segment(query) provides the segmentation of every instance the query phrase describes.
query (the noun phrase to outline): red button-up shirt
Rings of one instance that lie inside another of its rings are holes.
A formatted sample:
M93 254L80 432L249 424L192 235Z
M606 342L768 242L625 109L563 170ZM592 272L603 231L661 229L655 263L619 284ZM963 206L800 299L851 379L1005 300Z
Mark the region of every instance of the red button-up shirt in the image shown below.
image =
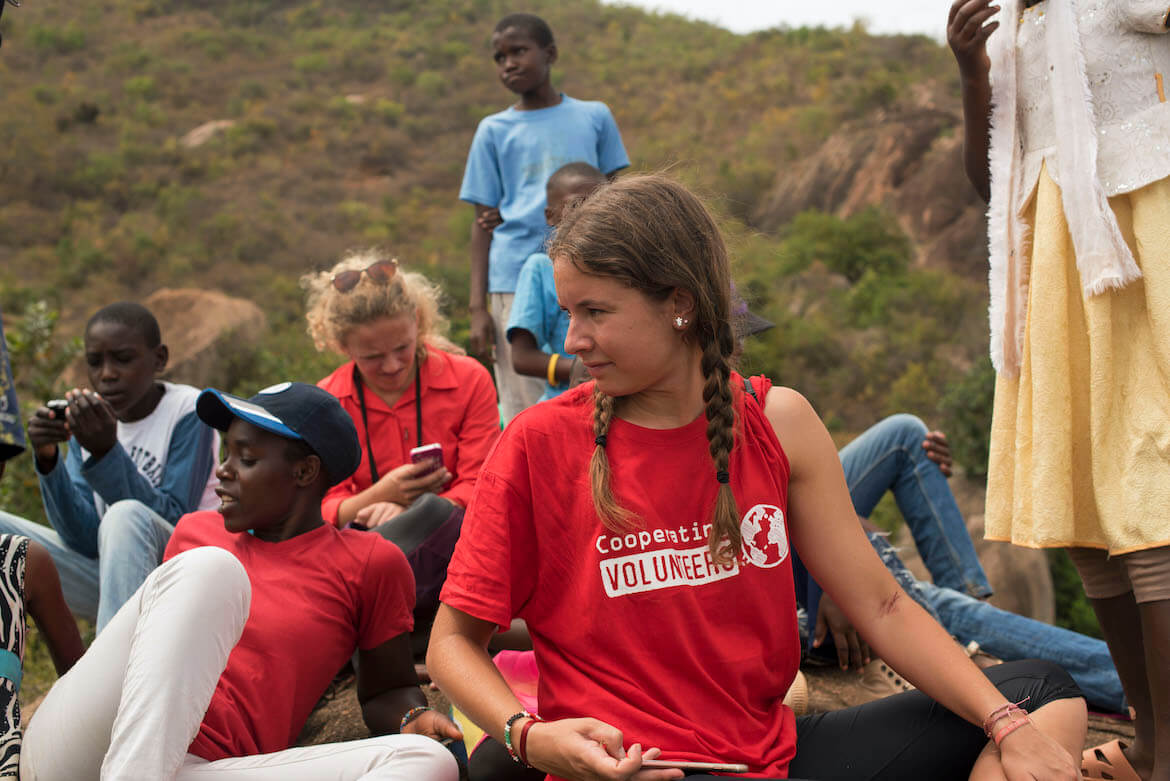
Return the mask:
M429 346L428 357L421 363L422 409L422 444L441 443L444 464L454 477L440 496L465 507L470 500L481 465L500 431L500 421L495 388L489 373L480 363L470 357L454 355ZM370 430L369 437L375 456L378 474L382 476L409 461L409 451L417 445L415 387L413 382L391 408L367 386L364 394ZM342 501L367 489L372 485L366 434L354 380L354 363L350 360L320 382L319 386L336 396L354 422L363 451L360 465L352 476L329 490L322 502L323 518L336 525Z

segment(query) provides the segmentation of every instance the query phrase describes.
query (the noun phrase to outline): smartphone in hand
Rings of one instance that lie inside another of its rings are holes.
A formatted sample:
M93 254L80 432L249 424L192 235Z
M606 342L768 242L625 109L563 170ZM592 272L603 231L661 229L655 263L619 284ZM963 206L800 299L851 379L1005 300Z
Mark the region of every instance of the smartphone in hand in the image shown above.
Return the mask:
M680 769L686 771L721 772L726 773L746 773L749 769L746 764L734 763L718 763L687 761L681 760L643 759L642 764L643 769Z
M410 452L410 459L412 463L426 463L431 464L415 477L421 477L430 474L443 466L444 462L443 457L442 447L440 443L432 443L413 448Z

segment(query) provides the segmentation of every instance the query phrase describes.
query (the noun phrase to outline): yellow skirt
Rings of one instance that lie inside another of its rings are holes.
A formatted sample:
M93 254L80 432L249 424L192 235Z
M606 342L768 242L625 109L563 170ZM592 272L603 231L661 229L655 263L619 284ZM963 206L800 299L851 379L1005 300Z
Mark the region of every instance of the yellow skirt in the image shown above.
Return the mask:
M1120 290L1090 297L1084 296L1057 184L1043 170L1026 219L1034 226L1026 330L1021 370L1017 378L997 378L992 429L986 511L986 537L1029 547L1092 547L1118 554L1170 545L1170 181L1163 180L1109 201L1144 276Z

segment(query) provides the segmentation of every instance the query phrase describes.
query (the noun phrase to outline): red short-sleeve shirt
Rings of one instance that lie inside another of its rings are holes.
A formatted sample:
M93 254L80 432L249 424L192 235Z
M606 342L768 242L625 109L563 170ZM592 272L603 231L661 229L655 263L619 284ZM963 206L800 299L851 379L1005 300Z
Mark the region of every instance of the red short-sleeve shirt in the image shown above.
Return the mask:
M628 532L613 532L602 525L593 509L587 467L594 448L591 384L524 411L508 426L483 468L442 593L442 601L473 616L504 626L516 615L525 619L533 637L540 676L538 698L545 718L593 716L622 729L626 743L660 747L671 758L747 763L755 776L782 777L795 750L794 717L781 702L797 670L800 654L786 520L788 461L759 403L747 396L735 376L737 417L741 426L730 461L731 483L742 520L744 555L729 567L715 565L707 552L707 529L717 489L702 416L683 428L652 431L615 418L606 445L614 494L639 520ZM771 383L758 378L753 384L761 400Z
M188 751L209 761L279 751L292 746L321 694L356 648L371 649L413 628L414 584L412 573L400 549L377 535L353 531L340 531L328 525L278 543L266 542L246 533L228 533L219 512L200 512L181 517L167 547L165 560L193 547L214 546L230 551L244 566L252 587L250 614L241 637L229 657L199 731Z
M462 507L469 502L483 460L499 434L500 422L496 393L490 374L479 362L470 357L451 354L429 346L428 356L421 365L423 444L438 443L442 446L444 464L454 477L439 495ZM354 361L349 361L317 384L333 394L353 420L362 446L362 460L352 476L330 489L322 503L323 518L337 526L340 503L370 487L372 482L367 441L372 445L379 476L409 462L409 451L420 442L416 428L417 402L413 383L391 407L366 387L364 393L369 430L368 436L354 379Z

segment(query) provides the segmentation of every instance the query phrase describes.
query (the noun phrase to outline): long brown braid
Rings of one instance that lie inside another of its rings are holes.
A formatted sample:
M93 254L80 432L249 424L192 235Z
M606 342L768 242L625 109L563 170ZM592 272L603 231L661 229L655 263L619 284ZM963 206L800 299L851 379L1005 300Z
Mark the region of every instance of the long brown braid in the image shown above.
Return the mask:
M592 495L596 511L606 527L614 531L621 531L630 528L634 519L631 513L619 503L613 493L609 478L610 467L604 442L616 408L616 399L599 391L594 392L594 424L595 446L590 462L589 471Z
M712 475L719 483L708 544L714 559L726 564L740 555L742 546L738 509L729 483L730 455L735 443L736 423L730 378L734 339L731 321L730 271L727 250L714 220L700 200L679 183L661 175L630 176L602 187L564 215L548 253L556 262L567 261L584 273L613 278L655 300L664 301L676 290L686 290L694 299L694 314L683 338L694 339L702 351L701 368L705 381L703 390ZM595 447L589 468L594 506L605 526L616 531L628 528L635 520L629 510L621 506L612 492L605 444L618 400L599 391L595 393L594 425Z

